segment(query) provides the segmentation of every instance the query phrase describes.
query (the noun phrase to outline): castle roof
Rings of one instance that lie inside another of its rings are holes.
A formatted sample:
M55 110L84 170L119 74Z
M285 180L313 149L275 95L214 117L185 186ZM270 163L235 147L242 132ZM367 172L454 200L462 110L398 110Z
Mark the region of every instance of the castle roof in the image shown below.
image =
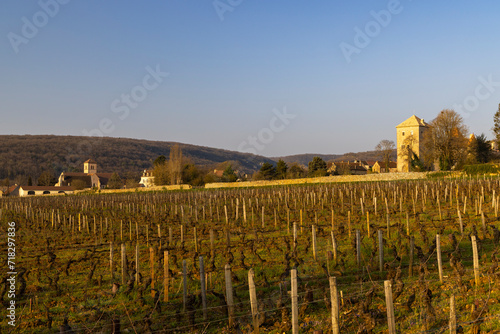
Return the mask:
M83 163L87 163L96 164L98 163L94 161L95 160L89 159Z
M412 116L397 126L396 127L396 128L409 127L418 127L416 126L422 127L426 127L429 125L424 120L414 115L412 115Z

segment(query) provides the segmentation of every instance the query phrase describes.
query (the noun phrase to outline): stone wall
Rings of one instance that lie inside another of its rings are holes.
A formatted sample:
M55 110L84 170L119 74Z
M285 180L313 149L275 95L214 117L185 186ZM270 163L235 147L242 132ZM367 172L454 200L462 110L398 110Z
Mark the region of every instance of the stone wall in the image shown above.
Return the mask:
M390 173L359 175L347 175L331 176L311 178L264 181L230 182L232 183L210 183L205 185L205 188L211 189L218 188L234 188L257 187L271 186L288 185L308 184L327 183L356 182L379 181L388 181L414 179L425 179L428 173L414 172L408 173Z
M180 185L168 185L160 186L148 187L144 187L125 189L104 189L100 190L100 193L120 193L133 192L140 191L138 192L147 191L161 191L168 190L166 191L179 190L185 190L192 189L192 185L182 184ZM74 193L84 193L90 191L88 190L81 190Z

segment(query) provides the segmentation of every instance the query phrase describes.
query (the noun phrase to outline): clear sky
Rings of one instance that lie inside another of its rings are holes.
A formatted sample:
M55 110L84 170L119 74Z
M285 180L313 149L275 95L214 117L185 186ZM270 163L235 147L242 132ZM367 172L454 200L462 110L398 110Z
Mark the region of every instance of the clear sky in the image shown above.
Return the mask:
M3 0L0 16L0 134L49 134L68 135L103 134L109 136L181 142L275 156L305 153L340 153L372 150L381 139L395 140L395 126L413 114L430 121L444 108L459 108L471 132L486 134L490 139L493 116L500 102L500 56L499 25L500 1L447 1L405 0L398 1L280 0L271 1L233 0L199 1L179 0L147 1L47 0L35 1Z

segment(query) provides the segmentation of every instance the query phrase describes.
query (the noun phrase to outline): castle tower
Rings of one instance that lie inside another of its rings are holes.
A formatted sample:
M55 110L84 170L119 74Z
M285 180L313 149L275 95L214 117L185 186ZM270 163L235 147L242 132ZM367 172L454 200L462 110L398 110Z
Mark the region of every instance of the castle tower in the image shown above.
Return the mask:
M96 174L97 172L97 163L91 159L90 159L84 162L84 173L89 174Z
M410 162L412 151L419 159L422 151L421 144L424 135L429 126L424 120L412 115L412 116L397 126L396 125L397 133L397 168L399 172L407 172L411 171Z

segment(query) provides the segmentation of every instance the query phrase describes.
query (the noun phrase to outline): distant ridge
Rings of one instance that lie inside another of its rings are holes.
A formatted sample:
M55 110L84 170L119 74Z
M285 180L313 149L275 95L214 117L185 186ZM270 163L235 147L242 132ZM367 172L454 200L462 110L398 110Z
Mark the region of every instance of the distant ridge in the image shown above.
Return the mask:
M296 155L293 155L280 157L276 157L270 158L276 162L281 159L287 163L287 164L298 163L296 164L307 166L310 161L312 161L313 158L317 156L321 157L324 161L334 160L342 155L330 154L300 154Z
M122 138L44 135L0 135L0 180L9 177L12 181L18 175L27 175L36 178L45 170L51 170L57 175L63 171L81 171L84 161L90 158L97 161L99 170L103 172L118 172L121 176L131 172L138 173L145 169L151 168L151 162L160 155L165 155L168 159L171 148L176 142L167 142ZM220 163L226 161L233 161L239 164L239 169L245 172L250 173L260 169L260 165L264 162L273 163L272 159L247 153L187 144L179 143L184 157L188 158L193 164L208 166L214 168Z
M368 160L372 161L381 160L380 152L376 151L368 151L364 152L353 153L353 152L342 154L304 154L294 155L279 157L274 157L270 159L277 161L281 159L288 164L297 163L300 165L307 166L312 159L317 156L321 157L325 162L332 161L341 161ZM396 160L398 156L395 149L392 155L392 160Z

